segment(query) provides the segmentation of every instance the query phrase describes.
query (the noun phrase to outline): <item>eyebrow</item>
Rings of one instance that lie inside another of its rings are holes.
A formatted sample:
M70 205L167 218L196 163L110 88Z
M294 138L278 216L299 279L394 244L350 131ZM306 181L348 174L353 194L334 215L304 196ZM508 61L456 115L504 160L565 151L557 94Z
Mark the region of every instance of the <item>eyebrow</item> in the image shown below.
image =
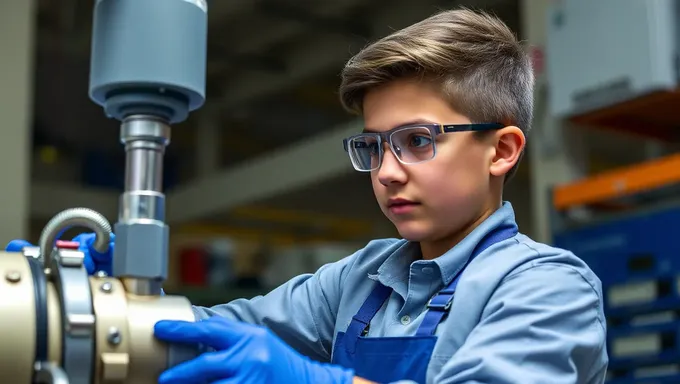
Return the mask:
M401 127L413 125L424 124L436 124L436 123L430 120L426 119L417 119L397 125L388 130L395 129ZM383 132L383 130L376 129L370 128L365 127L362 131L362 133L376 133Z

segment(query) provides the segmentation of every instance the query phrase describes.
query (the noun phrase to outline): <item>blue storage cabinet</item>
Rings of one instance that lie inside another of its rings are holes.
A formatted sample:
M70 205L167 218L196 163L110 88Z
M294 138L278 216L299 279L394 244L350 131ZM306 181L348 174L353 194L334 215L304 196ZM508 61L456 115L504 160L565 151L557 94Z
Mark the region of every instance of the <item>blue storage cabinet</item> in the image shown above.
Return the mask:
M631 214L626 216L580 226L554 234L553 241L556 246L570 250L587 263L602 281L605 300L605 310L608 322L608 349L610 360L608 384L657 383L680 383L680 206L672 206Z
M661 275L674 274L680 270L680 206L660 210L637 213L619 219L586 225L560 233L554 234L553 241L556 246L569 250L588 263L605 285L626 280L644 279Z

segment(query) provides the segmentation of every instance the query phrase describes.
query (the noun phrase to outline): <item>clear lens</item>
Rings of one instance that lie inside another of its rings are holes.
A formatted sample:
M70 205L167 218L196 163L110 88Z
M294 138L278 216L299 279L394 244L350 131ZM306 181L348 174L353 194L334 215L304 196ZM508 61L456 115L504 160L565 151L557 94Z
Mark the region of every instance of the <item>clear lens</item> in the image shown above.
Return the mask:
M392 147L395 153L402 162L406 164L413 164L429 160L433 158L435 153L434 139L432 135L431 130L425 127L409 127L393 132L391 136Z
M380 161L381 152L382 148L376 136L361 136L351 139L348 143L350 158L356 169L362 171L369 171L378 168Z
M393 132L390 136L391 143L393 151L401 162L407 164L413 164L423 162L434 158L435 154L435 150L434 139L430 129L426 127L408 127ZM383 147L378 136L372 134L358 136L348 141L348 151L352 162L356 169L360 171L371 171L377 169L381 163Z

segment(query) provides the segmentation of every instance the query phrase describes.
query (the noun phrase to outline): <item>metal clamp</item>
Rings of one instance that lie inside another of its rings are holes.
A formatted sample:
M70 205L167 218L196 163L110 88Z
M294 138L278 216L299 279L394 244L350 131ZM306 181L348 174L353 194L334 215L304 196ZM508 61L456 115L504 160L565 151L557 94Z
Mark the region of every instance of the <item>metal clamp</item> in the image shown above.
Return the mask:
M70 380L71 384L90 384L93 373L93 363L95 347L95 318L88 274L83 264L84 254L78 250L57 248L55 252L56 258L52 259L50 267L53 272L54 283L57 290L62 307L62 321L64 325L63 344L63 367Z
M95 232L96 237L93 246L96 251L103 253L108 250L112 229L108 221L104 216L93 210L86 208L74 208L62 211L51 219L42 231L39 242L39 246L41 254L39 258L44 266L50 266L54 246L60 235L65 231L76 226L82 226Z

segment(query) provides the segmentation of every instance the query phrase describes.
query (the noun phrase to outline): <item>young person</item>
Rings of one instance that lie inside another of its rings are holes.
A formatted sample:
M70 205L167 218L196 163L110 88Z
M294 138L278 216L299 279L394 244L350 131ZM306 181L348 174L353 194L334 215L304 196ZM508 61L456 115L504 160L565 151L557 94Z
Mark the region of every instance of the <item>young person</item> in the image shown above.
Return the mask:
M428 383L603 383L608 360L605 345L605 328L600 281L579 258L567 251L536 242L518 231L512 205L502 200L503 189L518 167L532 119L533 73L521 43L501 20L484 13L461 9L440 13L392 34L366 47L348 62L342 73L341 98L344 107L362 117L366 128L343 143L356 170L369 173L377 202L404 239L378 239L354 254L312 273L296 277L264 296L239 300L209 308L195 307L197 323L165 321L156 324L156 337L166 341L203 343L215 350L164 372L161 383L274 383L279 382L316 383L405 382ZM78 236L91 264L103 269L110 265L110 256L92 253L92 234Z

